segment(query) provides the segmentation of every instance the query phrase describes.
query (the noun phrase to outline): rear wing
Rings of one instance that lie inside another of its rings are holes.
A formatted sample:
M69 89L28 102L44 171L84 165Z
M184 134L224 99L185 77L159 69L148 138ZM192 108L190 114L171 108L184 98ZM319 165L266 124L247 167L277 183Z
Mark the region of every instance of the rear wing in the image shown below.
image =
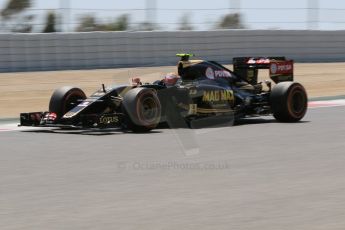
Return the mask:
M289 60L284 57L234 57L233 60L234 69L234 73L251 84L257 84L258 78L258 69L269 69L269 74L271 79L276 83L287 81L293 81L294 77L293 72L293 67L294 63L293 60Z

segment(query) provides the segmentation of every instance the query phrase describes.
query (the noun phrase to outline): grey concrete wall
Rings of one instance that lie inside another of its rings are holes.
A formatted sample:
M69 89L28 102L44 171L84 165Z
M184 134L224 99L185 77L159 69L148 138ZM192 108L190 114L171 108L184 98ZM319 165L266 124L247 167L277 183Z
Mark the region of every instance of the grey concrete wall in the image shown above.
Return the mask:
M320 62L345 61L345 31L297 31L275 30L225 30L223 31L149 32L104 32L82 33L34 34L0 34L0 72L46 70L85 69L140 66L175 65L177 60L175 54L179 52L194 52L198 57L225 63L231 63L232 58L236 56L286 56L300 62Z

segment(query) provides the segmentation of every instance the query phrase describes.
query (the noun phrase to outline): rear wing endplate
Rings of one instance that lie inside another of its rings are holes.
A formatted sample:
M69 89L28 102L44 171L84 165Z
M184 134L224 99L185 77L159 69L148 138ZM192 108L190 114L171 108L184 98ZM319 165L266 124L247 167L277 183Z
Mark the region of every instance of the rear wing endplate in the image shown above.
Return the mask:
M276 83L287 81L294 81L293 67L294 63L293 60L289 60L284 57L237 57L233 59L234 73L251 84L257 84L258 76L258 69L269 69L269 74L271 79Z

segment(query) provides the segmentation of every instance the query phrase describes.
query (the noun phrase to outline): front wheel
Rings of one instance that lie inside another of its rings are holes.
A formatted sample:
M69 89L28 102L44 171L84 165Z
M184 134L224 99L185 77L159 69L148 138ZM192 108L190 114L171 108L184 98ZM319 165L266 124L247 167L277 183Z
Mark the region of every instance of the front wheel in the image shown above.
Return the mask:
M55 90L52 96L51 97L49 105L49 112L53 112L56 113L58 119L62 118L65 114L76 106L77 106L79 102L86 99L86 96L84 92L80 89L75 87L66 86Z
M157 127L160 121L161 117L161 105L159 100L154 90L146 88L134 88L127 92L124 96L122 104L124 111L126 115L126 123L127 127L134 132L147 132Z
M270 97L271 107L274 116L278 121L285 122L296 122L300 120L305 116L307 109L308 101L307 94L305 88L301 84L294 82L283 82L277 84L272 90Z

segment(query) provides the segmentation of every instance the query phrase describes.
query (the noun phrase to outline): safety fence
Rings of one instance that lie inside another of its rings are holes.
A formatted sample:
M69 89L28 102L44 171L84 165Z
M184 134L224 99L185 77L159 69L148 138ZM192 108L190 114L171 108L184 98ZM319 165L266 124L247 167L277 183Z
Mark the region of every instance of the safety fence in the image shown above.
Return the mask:
M33 34L0 34L0 72L33 71L79 69L113 68L122 67L175 65L177 60L175 53L186 52L195 53L198 57L223 63L231 63L233 57L240 56L286 56L300 62L338 62L345 61L345 31L286 30L218 30L212 31L127 32L107 32L73 33Z

